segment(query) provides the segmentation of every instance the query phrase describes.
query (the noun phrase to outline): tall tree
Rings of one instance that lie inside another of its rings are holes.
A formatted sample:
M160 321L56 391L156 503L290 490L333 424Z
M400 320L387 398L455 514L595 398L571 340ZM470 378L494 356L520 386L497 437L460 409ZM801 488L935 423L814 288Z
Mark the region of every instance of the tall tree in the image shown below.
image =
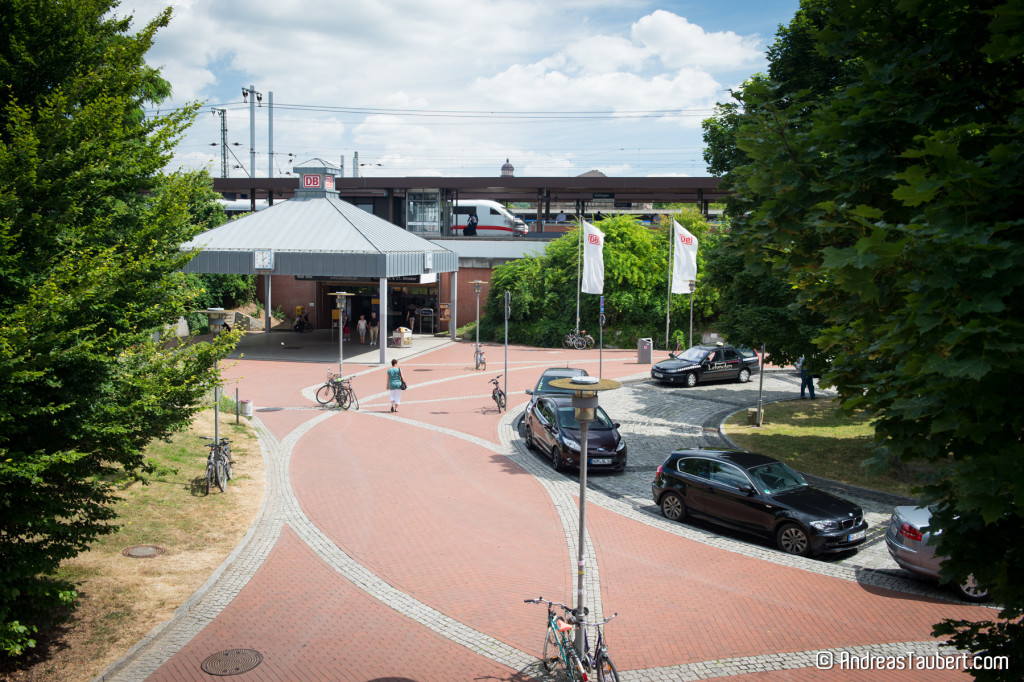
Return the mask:
M1011 656L1010 671L973 671L979 677L1018 679L1024 656L1024 468L1024 419L1013 400L1015 384L1024 373L1024 252L1022 218L1024 51L1024 17L1019 0L959 3L918 0L857 0L827 3L827 21L806 31L813 53L843 65L842 78L825 92L806 88L798 78L753 83L742 91L744 118L735 138L751 161L731 170L730 181L750 212L736 230L748 253L773 264L775 274L799 291L802 302L828 317L829 325L819 344L836 356L830 378L850 408L863 407L877 415L878 461L923 459L931 463L935 477L921 482L924 502L937 505L931 525L941 531L937 551L949 557L942 575L960 581L972 573L1004 607L997 622L946 622L936 630L977 651ZM772 57L781 64L785 49Z
M189 290L180 271L188 258L178 247L200 230L193 202L202 183L193 177L162 174L179 134L194 118L196 105L155 119L144 116L143 105L168 93L167 83L143 61L156 31L170 20L168 9L136 35L129 35L130 19L113 16L115 3L104 0L1 0L0 19L5 35L0 47L0 510L0 650L16 655L34 644L33 634L59 606L74 601L73 587L51 578L61 561L85 550L93 539L114 529L111 480L146 467L140 454L147 443L187 424L217 377L216 362L229 351L234 339L169 349L154 340L154 334L189 309Z

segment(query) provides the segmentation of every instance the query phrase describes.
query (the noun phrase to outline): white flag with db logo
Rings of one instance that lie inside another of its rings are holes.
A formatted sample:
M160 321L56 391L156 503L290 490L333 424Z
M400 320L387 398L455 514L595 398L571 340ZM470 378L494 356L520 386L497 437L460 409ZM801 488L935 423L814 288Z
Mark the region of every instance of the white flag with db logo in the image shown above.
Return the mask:
M583 269L581 289L582 293L603 294L604 271L603 256L604 233L584 220L583 225Z
M673 225L673 233L675 242L674 249L672 282L671 293L691 293L690 282L695 282L697 274L697 254L698 242L696 237L674 220Z

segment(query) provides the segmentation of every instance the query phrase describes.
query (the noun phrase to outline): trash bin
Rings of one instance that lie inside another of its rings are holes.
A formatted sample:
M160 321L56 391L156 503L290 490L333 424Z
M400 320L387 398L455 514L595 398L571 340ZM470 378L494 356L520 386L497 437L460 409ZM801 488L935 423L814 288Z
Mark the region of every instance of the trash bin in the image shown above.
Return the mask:
M642 338L638 340L637 353L637 360L638 364L652 364L653 346L652 338Z
M412 343L412 333L411 329L403 327L398 327L393 331L392 344L397 347L411 347Z
M252 417L254 413L253 404L251 400L243 400L239 401L241 415L247 417Z

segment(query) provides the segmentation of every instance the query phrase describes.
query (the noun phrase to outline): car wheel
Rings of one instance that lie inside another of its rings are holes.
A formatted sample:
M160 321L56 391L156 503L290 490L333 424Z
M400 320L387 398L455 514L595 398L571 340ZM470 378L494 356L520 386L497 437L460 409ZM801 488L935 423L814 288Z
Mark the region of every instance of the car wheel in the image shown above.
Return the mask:
M779 549L786 553L800 556L809 556L811 549L809 538L805 530L796 524L788 523L779 528L776 538L777 545Z
M693 372L688 372L685 378L685 382L686 386L692 388L697 384L697 375Z
M749 381L751 375L749 369L745 368L742 368L739 373L738 378L738 383L745 383Z
M979 586L973 575L970 575L964 583L955 585L956 590L961 597L967 601L980 602L989 599L989 592Z
M528 424L527 426L525 440L528 448L532 448L535 446L535 442L532 436L532 432Z
M563 468L560 455L557 446L553 446L550 455L550 459L552 467L555 471L562 471Z
M686 518L687 512L686 506L680 495L674 492L667 492L661 497L660 506L663 515L668 519L674 521L682 521Z

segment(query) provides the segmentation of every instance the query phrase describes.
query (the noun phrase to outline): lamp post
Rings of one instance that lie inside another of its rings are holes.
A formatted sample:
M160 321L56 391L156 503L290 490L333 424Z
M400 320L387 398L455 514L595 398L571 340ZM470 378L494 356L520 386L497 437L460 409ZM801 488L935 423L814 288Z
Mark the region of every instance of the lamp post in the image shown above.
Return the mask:
M328 295L336 296L336 306L339 312L338 318L339 324L338 330L339 332L339 379L343 379L343 351L344 329L344 298L355 295L347 292L333 292Z
M479 321L480 317L479 306L480 293L485 282L481 280L476 280L469 282L473 285L476 296L476 339L475 362L475 369L480 369L480 354L479 331Z
M595 420L598 403L597 392L620 388L622 383L612 380L589 376L576 377L551 380L550 385L556 388L573 391L572 405L575 409L575 418L580 424L580 486L578 556L578 575L577 596L575 611L579 619L583 618L585 583L586 488L588 461L588 430L589 422ZM576 649L582 659L584 649L584 628L579 627L576 634Z

